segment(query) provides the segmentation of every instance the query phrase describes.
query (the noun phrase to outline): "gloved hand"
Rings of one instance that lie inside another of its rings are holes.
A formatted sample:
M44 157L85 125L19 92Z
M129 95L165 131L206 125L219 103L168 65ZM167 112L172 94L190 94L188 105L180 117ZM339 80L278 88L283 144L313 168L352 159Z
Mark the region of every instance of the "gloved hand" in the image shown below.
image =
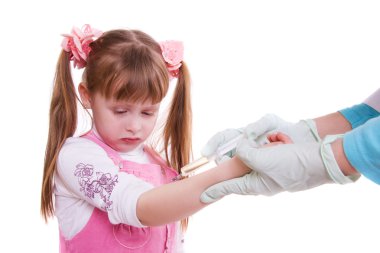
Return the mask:
M200 154L204 157L209 157L215 154L218 147L228 142L239 135L243 134L243 128L239 128L241 129L227 129L221 132L216 133L207 143L202 149ZM220 156L216 156L215 161L218 164L224 161L229 159L233 156L235 155L235 150L233 150L229 152Z
M248 139L256 140L262 138L263 135L267 135L274 132L281 132L285 134L292 139L293 143L312 142L319 142L320 138L317 131L316 125L314 120L310 119L302 120L297 123L293 123L285 121L279 117L273 114L267 114L257 121L248 125L244 130L245 133Z
M267 114L257 121L246 126L248 127L236 129L229 129L219 132L212 137L202 149L201 152L202 156L209 157L216 153L218 147L226 143L242 133L244 133L248 139L253 140L259 145L263 145L267 142L266 137L269 134L275 132L281 132L287 135L292 139L293 143L310 142L318 142L320 140L314 120L304 120L294 123L287 122L273 114ZM215 160L217 164L230 158L235 155L236 150L232 150L232 151L221 156L217 156Z
M270 196L285 191L294 192L309 189L323 184L335 182L343 184L355 181L359 177L348 177L343 174L337 164L329 144L341 136L328 136L321 142L311 142L288 144L281 144L269 147L258 147L256 143L247 139L243 139L237 146L237 156L249 167L253 170L251 173L239 178L234 179L223 182L210 187L201 195L201 201L205 203L210 203L215 201L224 196L232 193L244 195L263 195Z

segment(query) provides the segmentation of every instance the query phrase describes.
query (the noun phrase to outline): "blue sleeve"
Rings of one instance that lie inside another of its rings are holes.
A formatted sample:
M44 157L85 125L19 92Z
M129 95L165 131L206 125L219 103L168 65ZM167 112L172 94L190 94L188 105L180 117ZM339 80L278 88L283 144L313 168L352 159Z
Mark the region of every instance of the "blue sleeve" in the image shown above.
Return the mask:
M377 117L368 121L364 124L349 132L344 135L343 140L343 146L345 154L348 160L353 167L359 172L366 177L378 184L380 184L380 117Z
M349 108L345 108L345 109L339 111L350 123L353 129L363 124L370 119L377 117L380 115L380 113L376 110L370 106L364 103L360 103L362 104L355 105Z

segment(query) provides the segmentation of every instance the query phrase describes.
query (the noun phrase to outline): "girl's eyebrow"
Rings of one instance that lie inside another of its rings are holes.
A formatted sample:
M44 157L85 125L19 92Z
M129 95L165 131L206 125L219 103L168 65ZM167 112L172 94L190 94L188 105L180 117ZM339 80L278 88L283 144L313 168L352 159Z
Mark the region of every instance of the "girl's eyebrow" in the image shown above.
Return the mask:
M143 110L158 110L160 106L160 105L158 102L157 104L150 105L146 105L138 106ZM130 108L131 107L135 107L136 104L134 103L117 102L116 102L115 101L114 106L119 107L126 107Z
M155 106L150 106L146 107L142 107L142 109L140 110L145 111L152 111L153 112L154 111L155 112L159 110L159 107Z

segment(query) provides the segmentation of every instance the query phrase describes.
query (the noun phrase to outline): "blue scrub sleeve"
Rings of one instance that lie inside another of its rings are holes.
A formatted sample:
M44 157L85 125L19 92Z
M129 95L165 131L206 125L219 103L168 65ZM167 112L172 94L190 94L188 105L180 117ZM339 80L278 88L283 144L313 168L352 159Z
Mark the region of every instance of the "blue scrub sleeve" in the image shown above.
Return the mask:
M355 169L363 175L378 184L380 184L380 116L373 119L368 120L366 123L349 132L344 135L343 140L343 146L345 154L348 160Z
M363 124L368 121L368 120L379 116L380 114L379 112L370 106L364 103L360 103L362 104L355 105L349 108L345 108L345 109L339 111L350 123L353 129Z

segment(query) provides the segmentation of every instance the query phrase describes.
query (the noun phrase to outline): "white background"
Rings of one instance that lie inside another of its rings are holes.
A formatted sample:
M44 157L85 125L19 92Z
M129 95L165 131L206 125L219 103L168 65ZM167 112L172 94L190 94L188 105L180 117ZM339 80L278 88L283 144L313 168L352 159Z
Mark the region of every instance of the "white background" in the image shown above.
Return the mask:
M0 8L0 48L1 80L0 105L1 125L1 179L0 252L58 252L58 229L56 219L46 225L39 214L43 159L48 125L48 110L55 65L60 51L61 33L68 33L74 25L81 27L85 22L101 30L117 28L134 28L143 30L158 40L177 39L185 42L185 59L191 71L193 84L194 138L194 153L197 158L201 147L214 133L229 127L241 127L259 118L266 113L275 113L290 121L319 116L359 103L379 87L380 71L380 3L376 1L324 1L191 1L70 1L2 1ZM280 194L274 197L230 196L192 216L186 238L187 252L378 252L379 205L380 187L362 177L357 183L347 186L327 185L305 192Z

